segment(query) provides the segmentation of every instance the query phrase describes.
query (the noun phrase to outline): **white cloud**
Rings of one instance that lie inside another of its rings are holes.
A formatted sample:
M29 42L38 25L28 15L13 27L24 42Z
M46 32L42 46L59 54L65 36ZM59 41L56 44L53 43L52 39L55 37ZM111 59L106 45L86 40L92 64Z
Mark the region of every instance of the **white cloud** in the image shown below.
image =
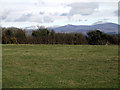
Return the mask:
M44 24L45 23L49 23L53 22L53 19L48 16L45 16L43 19Z
M107 19L104 19L93 23L93 25L105 23L107 22Z
M2 3L1 0L0 1L0 19L2 19L2 22L3 26L16 25L18 26L18 22L20 26L25 26L22 24L27 24L29 25L34 24L34 25L38 24L47 25L56 25L61 24L59 25L66 24L70 24L68 23L77 24L91 24L97 21L104 20L102 19L109 18L109 20L115 22L117 21L117 17L115 14L117 10L118 6L117 5L119 0L100 0L102 1L96 0L75 0L37 0L2 0Z
M93 3L95 2L91 3L85 3L78 2L70 4L71 8L70 12L68 13L71 15L79 14L82 15L90 15L97 11L98 7L98 3Z

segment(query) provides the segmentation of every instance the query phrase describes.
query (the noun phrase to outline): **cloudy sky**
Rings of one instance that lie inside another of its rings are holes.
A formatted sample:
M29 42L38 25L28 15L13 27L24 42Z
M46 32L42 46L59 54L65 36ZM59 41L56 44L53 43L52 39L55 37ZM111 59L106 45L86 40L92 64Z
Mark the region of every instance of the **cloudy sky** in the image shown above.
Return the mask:
M0 0L0 22L1 26L6 27L14 26L17 27L23 27L32 26L43 25L47 27L50 26L60 26L69 24L78 25L89 25L99 23L109 22L118 23L118 15L117 17L118 9L118 1L120 0L84 0L84 3L83 0Z

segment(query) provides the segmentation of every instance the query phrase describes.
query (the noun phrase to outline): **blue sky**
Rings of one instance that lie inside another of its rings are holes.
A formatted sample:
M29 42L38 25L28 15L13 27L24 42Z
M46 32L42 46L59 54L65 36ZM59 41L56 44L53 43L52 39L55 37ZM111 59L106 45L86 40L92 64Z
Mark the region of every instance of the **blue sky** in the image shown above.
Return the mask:
M47 27L52 26L60 26L68 24L79 25L89 25L99 23L109 22L118 23L118 18L117 14L118 8L118 1L120 0L84 0L84 3L83 0L0 0L0 17L1 23L0 21L1 26L6 27L14 26L15 27L20 27L35 26L40 25L38 26L43 26Z

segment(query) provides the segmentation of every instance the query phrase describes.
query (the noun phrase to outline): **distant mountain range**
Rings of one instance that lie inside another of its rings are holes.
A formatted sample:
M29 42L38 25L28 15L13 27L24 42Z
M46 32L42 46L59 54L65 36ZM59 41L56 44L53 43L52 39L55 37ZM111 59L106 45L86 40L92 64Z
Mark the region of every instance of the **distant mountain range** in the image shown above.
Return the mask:
M87 34L85 33L91 30L97 30L95 29L102 31L106 33L113 34L117 34L118 32L118 28L120 25L113 23L102 23L102 24L88 25L73 25L69 24L64 26L52 27L48 27L49 30L53 30L52 29L56 31L54 32L61 33L67 33L80 32L84 34ZM32 28L31 28L30 29L29 27L25 29L34 30L33 26ZM36 27L35 28L36 30Z
M70 25L70 24L63 26L55 28L50 28L48 29L53 29L57 32L69 33L74 32L80 32L85 34L87 32L91 30L97 30L95 29L102 31L106 33L115 34L113 33L118 33L118 26L120 25L113 23L103 23L103 24L89 25Z

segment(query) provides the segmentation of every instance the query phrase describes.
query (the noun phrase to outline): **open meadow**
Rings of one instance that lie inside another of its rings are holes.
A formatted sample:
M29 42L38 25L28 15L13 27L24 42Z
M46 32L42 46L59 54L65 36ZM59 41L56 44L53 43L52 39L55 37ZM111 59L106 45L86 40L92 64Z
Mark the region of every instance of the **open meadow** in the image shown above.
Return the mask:
M116 45L44 45L32 44L34 45L27 44L15 45L9 44L7 45L2 45L2 66L3 64L2 69L3 71L2 76L3 88L117 88L118 86L118 46Z

